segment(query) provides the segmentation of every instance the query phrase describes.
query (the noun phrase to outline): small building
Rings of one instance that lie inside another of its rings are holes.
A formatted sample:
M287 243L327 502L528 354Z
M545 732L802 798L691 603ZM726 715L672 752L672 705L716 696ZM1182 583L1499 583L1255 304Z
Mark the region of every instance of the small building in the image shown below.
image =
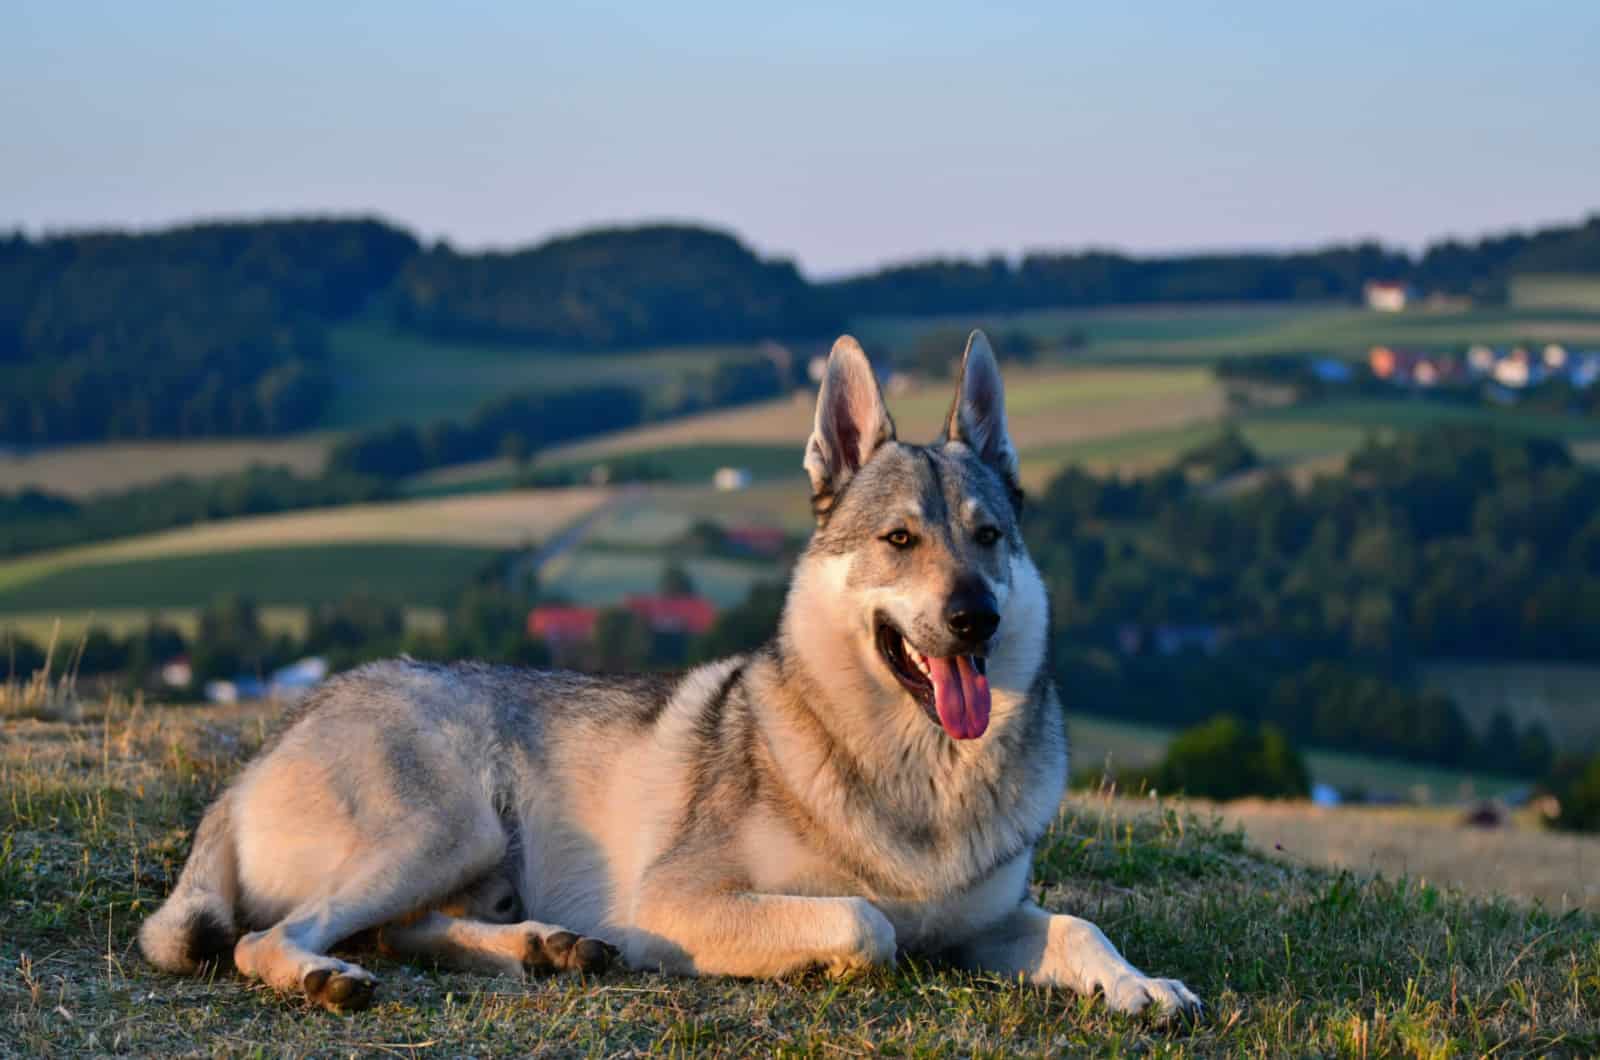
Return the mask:
M1352 372L1349 364L1344 361L1331 358L1315 358L1310 365L1310 370L1313 376L1320 382L1328 384L1342 384L1349 383L1352 379Z
M587 642L593 638L599 615L599 608L556 605L537 606L528 614L527 631L529 636L553 645Z
M1587 389L1600 380L1600 352L1582 352L1574 355L1568 366L1568 379L1573 386L1582 389Z
M1381 312L1399 312L1405 310L1416 298L1416 290L1409 285L1401 281L1372 280L1364 284L1364 300L1369 309Z
M697 595L662 596L658 595L635 595L625 598L623 606L644 620L654 633L698 635L706 632L715 624L716 608L710 601Z
M185 655L179 655L169 660L161 666L160 677L163 685L169 688L186 688L193 683L193 669L190 659Z
M1368 359L1370 371L1375 378L1391 383L1402 384L1411 382L1416 365L1421 358L1420 353L1386 346L1375 346L1370 349Z
M298 700L327 678L329 669L326 659L319 656L310 656L296 661L273 672L269 681L270 694L275 699L290 701Z
M1511 389L1523 389L1536 384L1542 380L1543 376L1542 366L1536 364L1533 357L1527 349L1520 347L1512 350L1507 356L1498 359L1490 372L1494 381L1504 387Z
M748 554L766 557L772 557L781 553L786 543L786 536L782 528L753 524L743 524L723 528L723 539L731 546Z

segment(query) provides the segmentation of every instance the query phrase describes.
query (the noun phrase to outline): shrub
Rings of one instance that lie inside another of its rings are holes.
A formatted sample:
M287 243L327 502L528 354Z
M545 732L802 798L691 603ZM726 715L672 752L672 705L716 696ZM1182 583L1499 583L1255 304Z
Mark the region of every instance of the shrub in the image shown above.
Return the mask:
M1565 830L1593 832L1600 831L1600 754L1583 761L1571 761L1557 768L1553 786L1560 808L1554 822L1555 827Z
M1182 791L1192 796L1226 800L1249 796L1298 797L1309 793L1309 779L1304 763L1281 729L1269 724L1256 726L1229 715L1220 715L1200 725L1183 731L1172 741L1154 779L1159 791Z

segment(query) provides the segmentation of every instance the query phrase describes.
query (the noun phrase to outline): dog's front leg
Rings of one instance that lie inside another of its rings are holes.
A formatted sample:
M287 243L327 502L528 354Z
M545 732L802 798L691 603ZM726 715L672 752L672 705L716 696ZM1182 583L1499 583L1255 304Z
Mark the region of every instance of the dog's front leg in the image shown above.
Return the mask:
M895 959L895 930L883 913L865 899L791 896L676 886L664 880L646 889L624 943L628 963L674 973L769 978L818 966L839 976Z
M1154 1004L1164 1015L1197 1015L1202 1007L1199 998L1178 980L1151 978L1126 961L1096 925L1079 917L1049 913L1027 900L1000 922L957 950L955 957L962 966L1014 976L1020 973L1035 982L1067 987L1085 996L1100 991L1113 1011L1137 1013Z

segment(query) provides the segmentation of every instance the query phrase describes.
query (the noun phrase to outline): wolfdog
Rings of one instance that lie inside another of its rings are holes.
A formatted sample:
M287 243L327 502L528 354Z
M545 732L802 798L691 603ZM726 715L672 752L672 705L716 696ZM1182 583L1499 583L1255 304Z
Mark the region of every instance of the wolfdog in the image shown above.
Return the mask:
M329 950L357 935L374 936L383 952L516 977L537 970L599 971L619 955L628 967L681 974L774 977L815 967L837 975L893 961L899 952L1102 995L1114 1011L1195 1014L1201 1003L1183 983L1143 975L1088 920L1046 912L1028 898L1033 849L1059 810L1068 766L1063 714L1047 667L1047 595L1018 529L1022 497L999 371L986 338L972 333L942 435L927 447L899 442L869 361L854 338L841 337L830 353L803 462L810 479L816 528L794 570L777 635L759 650L676 674L609 677L401 659L368 665L326 682L206 812L174 892L140 929L142 953L158 968L189 974L230 953L239 972L339 1012L368 1005L377 980Z

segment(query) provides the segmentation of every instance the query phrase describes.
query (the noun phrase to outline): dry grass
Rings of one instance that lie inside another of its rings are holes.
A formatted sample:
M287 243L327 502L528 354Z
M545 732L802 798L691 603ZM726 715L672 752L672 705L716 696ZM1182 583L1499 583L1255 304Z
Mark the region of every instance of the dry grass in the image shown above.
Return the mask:
M1038 854L1042 901L1094 917L1137 963L1186 980L1206 997L1209 1014L1195 1027L1162 1028L1109 1014L1092 1001L911 961L837 985L812 975L775 983L675 980L636 972L518 983L372 961L383 982L377 1006L341 1019L241 982L229 972L185 981L151 973L133 950L133 930L171 884L200 811L272 725L263 707L153 709L118 701L96 706L83 722L0 721L0 1055L594 1055L836 1056L876 1053L923 1056L1097 1055L1578 1055L1600 1050L1600 928L1581 912L1561 917L1498 900L1470 899L1413 881L1398 883L1292 865L1251 851L1241 835L1170 806L1136 807L1092 797L1071 800Z
M81 716L81 707L76 690L77 660L66 658L60 623L52 627L46 647L44 664L30 674L18 674L13 666L7 665L0 686L0 720L23 718L69 720Z
M285 466L303 475L316 475L323 469L333 437L325 434L308 434L283 439L209 440L157 442L118 442L63 446L23 455L0 453L0 491L11 491L30 486L79 497L101 492L123 490L178 475L204 477L244 470L252 465Z
M1600 913L1600 837L1547 832L1531 820L1516 820L1495 829L1465 826L1460 808L1368 807L1321 808L1300 803L1281 803L1247 800L1217 808L1228 825L1241 827L1256 846L1304 864L1412 879L1477 895L1502 894L1540 903L1556 913L1579 907Z

